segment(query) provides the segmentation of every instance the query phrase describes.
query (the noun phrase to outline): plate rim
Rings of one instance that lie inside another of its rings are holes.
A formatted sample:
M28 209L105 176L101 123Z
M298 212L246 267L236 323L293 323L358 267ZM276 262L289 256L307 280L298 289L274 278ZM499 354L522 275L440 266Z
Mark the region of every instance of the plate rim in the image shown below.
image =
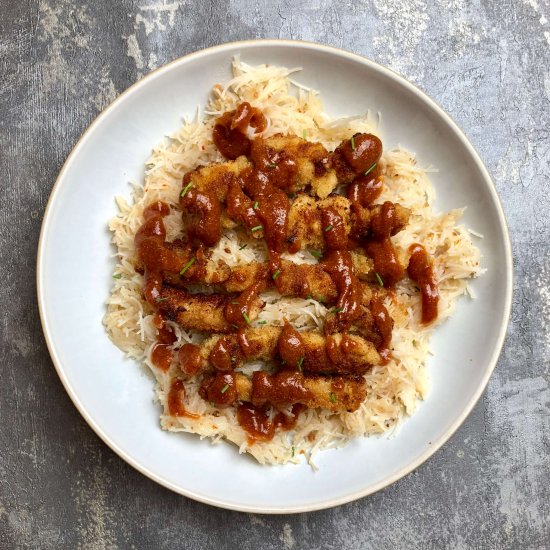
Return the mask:
M308 41L279 39L252 39L225 43L194 51L178 58L150 72L119 94L116 99L100 112L84 131L70 151L52 187L44 212L37 249L36 270L37 299L41 326L52 362L65 390L80 414L100 439L123 460L142 474L171 491L205 504L240 512L270 514L289 514L321 510L345 504L367 496L387 487L415 470L444 445L468 417L484 391L495 368L503 346L511 314L513 287L513 261L510 235L501 201L492 178L477 151L460 127L442 107L427 94L409 81L405 77L365 56L332 46ZM47 323L42 266L45 256L45 245L50 224L52 206L62 186L66 173L94 128L109 115L112 110L140 88L180 64L184 64L191 60L226 50L231 50L244 46L249 47L255 45L262 47L283 46L299 49L311 49L346 58L373 67L406 88L435 111L456 134L474 161L485 182L496 207L497 219L504 241L506 283L504 301L504 314L501 320L494 350L487 364L486 372L474 394L457 418L447 429L445 433L414 460L386 479L366 488L342 496L306 505L269 507L239 504L211 497L182 488L150 470L124 451L102 429L87 411L66 376Z

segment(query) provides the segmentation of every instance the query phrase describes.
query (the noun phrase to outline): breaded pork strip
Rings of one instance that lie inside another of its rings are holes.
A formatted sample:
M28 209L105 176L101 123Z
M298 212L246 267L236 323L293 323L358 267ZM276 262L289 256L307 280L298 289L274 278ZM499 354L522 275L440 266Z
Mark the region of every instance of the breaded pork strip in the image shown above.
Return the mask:
M232 299L231 295L211 294L193 294L183 290L164 286L157 301L158 310L168 319L178 323L183 329L220 333L228 333L236 330L225 318L225 308ZM252 321L256 318L263 304L258 297L247 311L248 320Z
M323 209L330 209L338 213L342 219L346 233L350 237L356 239L368 236L373 223L380 219L383 205L378 204L367 207L356 207L352 213L350 207L350 201L344 196L331 196L323 200L317 200L307 195L299 195L292 204L289 212L288 235L288 243L296 249L311 248L323 251L326 245L325 232L326 227L323 227L321 213ZM395 214L391 222L390 234L394 235L400 231L407 225L411 211L399 204L392 204Z
M270 175L277 185L288 192L295 193L311 186L312 194L324 199L335 189L338 183L335 171L329 168L329 153L322 144L305 140L295 135L287 135L277 134L266 139L258 138L252 141L250 156L256 169L264 171Z
M282 371L272 375L260 371L254 373L251 379L240 373L227 375L219 374L204 379L200 392L203 397L214 404L231 405L238 401L245 402L251 402L256 405L261 405L267 402L279 406L300 403L309 408L322 408L335 413L346 411L351 412L357 410L366 396L366 386L364 378L360 376L334 376L326 377Z
M284 365L289 370L301 370L308 373L341 374L364 374L374 365L378 364L381 359L373 344L360 336L349 334L331 334L329 346L327 343L327 337L317 332L307 331L299 333L304 346L303 357L299 365ZM227 353L231 355L231 369L240 367L247 361L261 360L266 361L274 358L278 352L278 340L282 331L282 327L263 327L246 329L240 336L236 334L211 336L200 345L201 370L211 370L211 358L214 350L222 344ZM242 340L246 343L246 357L239 345ZM186 365L182 365L184 371Z

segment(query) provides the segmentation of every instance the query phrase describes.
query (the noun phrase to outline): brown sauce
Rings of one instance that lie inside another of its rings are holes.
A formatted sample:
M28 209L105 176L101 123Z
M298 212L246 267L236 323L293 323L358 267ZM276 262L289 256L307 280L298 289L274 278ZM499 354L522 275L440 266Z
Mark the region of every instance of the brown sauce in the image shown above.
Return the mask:
M336 250L329 253L322 262L323 267L331 276L336 286L339 296L335 311L335 321L334 326L329 330L332 332L341 332L349 327L354 320L360 315L360 304L362 300L362 288L358 279L354 272L353 264L351 255L348 251Z
M200 415L188 412L184 407L185 391L185 387L182 380L177 379L172 382L167 398L168 406L168 411L170 416L183 417L196 418L194 419L200 418Z
M399 263L396 251L390 239L388 238L381 241L368 241L365 245L365 249L368 255L373 259L375 271L380 277L385 287L392 287L400 280L404 277L405 271L402 265Z
M374 239L379 241L382 240L387 239L393 234L396 227L399 223L397 216L395 205L389 201L385 201L381 207L379 212L375 215L373 217L371 221L370 231Z
M257 204L257 215L261 221L261 229L269 249L276 252L283 252L287 238L288 226L288 215L290 208L290 203L287 195L271 183L272 174L257 171L252 173L245 181L244 185L247 192Z
M226 200L227 212L229 217L250 230L261 225L260 219L257 215L254 207L255 203L249 197L245 195L237 180L233 179L230 184Z
M341 150L343 156L356 173L363 173L372 168L374 164L378 162L382 153L382 143L379 138L371 134L356 134L353 138L344 143Z
M366 175L363 174L356 177L353 182L348 185L347 190L347 197L350 201L352 206L357 205L365 207L370 205L378 198L382 191L382 182L380 179L380 171L377 165L373 170Z
M151 353L151 361L155 366L161 370L166 371L170 368L173 356L173 351L168 345L164 344L155 344Z
M189 237L196 238L206 246L214 246L219 240L221 236L221 203L215 195L206 191L201 191L191 186L187 191L184 196L180 198L180 205L186 214Z
M169 205L161 201L156 201L147 206L143 212L144 222L137 232L134 240L138 256L144 267L145 282L144 287L144 296L147 302L153 307L157 308L157 300L161 297L162 283L162 270L163 266L162 262L164 255L164 242L166 235L164 223L162 218L170 213Z
M238 398L235 376L234 374L225 374L221 373L212 377L204 379L198 394L206 400L218 406L228 406L233 404Z
M202 363L199 346L188 343L181 346L178 352L178 361L182 372L188 375L194 375L201 369Z
M267 127L267 121L262 112L254 108L249 103L245 102L238 106L235 111L227 112L216 120L213 131L213 139L216 146L221 153L228 159L233 160L242 155L246 155L250 152L251 142L246 133L248 126L255 128L256 132L261 132Z
M419 244L413 244L408 248L411 255L407 269L409 277L420 287L422 299L422 323L427 324L433 321L437 318L438 312L439 292L433 269L433 261L423 246Z
M166 322L164 318L160 313L156 313L153 318L153 323L156 328L158 333L157 337L157 341L162 344L173 344L178 339L174 332L170 327L166 325Z
M239 344L233 336L223 336L215 344L209 355L209 362L217 371L224 372L228 372L232 371L240 360L241 351Z
M282 371L272 375L259 371L253 373L252 382L252 402L255 404L261 404L267 402L278 404L282 404L302 402L309 399L312 394L305 384L305 378L301 373L289 371Z
M378 351L383 360L382 364L386 364L389 360L391 356L389 348L391 342L393 326L393 321L387 310L381 301L377 299L372 299L370 306L374 321L374 327L380 337L380 342L377 348Z
M247 433L249 437L249 445L257 441L268 441L272 440L277 430L280 429L287 431L292 429L296 426L300 413L303 409L303 405L295 404L292 408L292 414L288 415L279 411L272 419L270 412L270 407L267 403L261 406L256 406L251 403L246 402L239 405L237 412L237 418L240 425Z
M263 291L265 287L265 280L261 280L255 282L237 297L228 301L226 305L224 314L227 321L237 329L244 328L248 326L251 322L251 313L253 306L257 303L259 293Z
M321 225L326 247L329 250L343 250L348 248L348 238L346 228L343 220L339 213L333 208L329 207L321 210Z
M302 366L305 356L305 346L299 332L297 331L285 320L285 323L282 331L278 339L278 350L281 358L289 369L296 369L300 371L302 370Z

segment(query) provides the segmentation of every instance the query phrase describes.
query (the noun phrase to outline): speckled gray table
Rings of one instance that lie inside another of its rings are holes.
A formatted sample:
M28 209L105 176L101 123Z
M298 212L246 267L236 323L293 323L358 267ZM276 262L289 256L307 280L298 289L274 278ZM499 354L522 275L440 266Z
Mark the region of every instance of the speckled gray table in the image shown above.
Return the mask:
M97 0L2 0L0 10L0 254L1 343L0 428L0 548L255 548L386 549L401 548L550 548L549 348L550 344L550 251L549 192L550 12L547 0L442 1L410 0L363 1L289 0ZM259 37L295 38L322 42L361 53L402 73L437 100L465 130L493 174L509 220L515 258L516 283L512 320L503 354L487 390L469 418L445 447L414 473L376 495L333 510L287 517L254 516L210 508L166 491L132 469L105 446L79 416L56 376L41 335L35 296L35 254L43 210L56 175L77 138L100 111L124 89L152 69L186 53L218 43Z

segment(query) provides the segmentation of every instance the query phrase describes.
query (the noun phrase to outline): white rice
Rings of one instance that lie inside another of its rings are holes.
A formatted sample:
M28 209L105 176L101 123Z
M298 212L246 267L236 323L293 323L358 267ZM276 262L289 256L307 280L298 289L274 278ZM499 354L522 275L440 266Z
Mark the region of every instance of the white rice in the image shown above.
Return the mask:
M183 174L194 168L223 160L212 141L213 120L245 100L262 110L270 122L264 136L280 133L293 133L321 143L330 150L358 131L376 133L378 117L367 114L333 121L325 115L318 93L294 85L288 77L294 70L273 66L250 66L235 58L233 65L233 79L225 86L215 85L203 119L199 111L196 119L185 122L177 132L154 150L147 164L144 187L135 186L130 200L116 197L119 213L109 224L118 253L113 286L104 319L105 328L113 342L129 356L146 365L156 378L156 391L162 411L161 426L166 430L191 432L217 441L224 438L236 444L241 452L249 452L262 464L298 462L304 457L309 461L317 450L345 445L351 438L389 432L416 409L420 400L426 397L429 386L427 361L430 354L429 342L434 326L424 327L419 323L421 310L419 293L411 281L405 279L397 285L397 300L384 303L395 321L392 344L392 359L388 365L375 367L365 376L368 388L367 397L357 412L334 414L321 410L306 410L294 431L277 433L271 442L249 444L246 434L237 422L235 408L217 409L198 396L199 381L186 381L186 410L200 415L199 419L169 416L166 399L171 379L181 374L175 362L167 373L157 369L149 359L157 336L152 310L142 298L143 277L134 271L134 236L142 221L142 212L149 203L159 199L177 207ZM436 215L431 208L435 193L424 169L418 167L413 154L400 148L383 153L381 165L385 186L378 203L389 199L413 210L409 225L392 239L403 251L413 242L422 243L434 257L440 293L438 324L444 322L452 313L458 298L468 292L467 280L482 273L479 251L470 240L478 233L459 225L462 209ZM267 304L257 320L282 325L283 314L295 327L314 329L322 327L326 308L316 301L297 298L281 298L274 290L262 294ZM215 255L232 266L266 258L265 246L253 240L242 250L236 233L228 229L215 250ZM165 220L168 241L178 237L182 229L181 213L175 208ZM201 336L169 322L177 337L174 350L187 342L200 342ZM316 263L315 259L306 251L287 257L296 262ZM244 366L241 371L249 373L263 366L257 361Z

